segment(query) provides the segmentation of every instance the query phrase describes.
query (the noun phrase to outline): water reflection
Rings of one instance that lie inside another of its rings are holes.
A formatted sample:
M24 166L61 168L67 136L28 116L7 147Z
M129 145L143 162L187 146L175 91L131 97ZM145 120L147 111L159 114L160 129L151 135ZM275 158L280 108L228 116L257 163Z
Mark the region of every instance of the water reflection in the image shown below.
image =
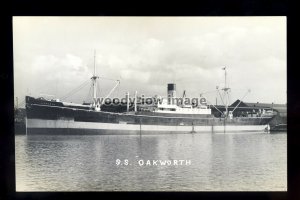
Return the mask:
M216 190L230 190L234 187L236 191L258 191L279 190L286 190L286 137L279 137L268 134L262 134L258 135L254 134L249 134L245 135L241 134L237 135L233 134L231 135L216 135L213 139L213 150L211 158L211 162L212 164L210 170L211 183ZM285 183L280 186L277 182ZM277 166L276 171L271 169ZM281 143L280 146L275 143ZM277 146L277 149L271 148Z
M16 136L16 178L17 191L120 191L184 191L257 190L286 190L286 134L280 134L274 135L264 134L175 134L173 135L149 135L137 136L131 135L117 136L109 135L99 136L95 135L87 136ZM191 165L154 166L145 164L147 160L182 160L191 160ZM139 160L145 161L143 167L138 164ZM121 164L116 163L117 159L121 160Z

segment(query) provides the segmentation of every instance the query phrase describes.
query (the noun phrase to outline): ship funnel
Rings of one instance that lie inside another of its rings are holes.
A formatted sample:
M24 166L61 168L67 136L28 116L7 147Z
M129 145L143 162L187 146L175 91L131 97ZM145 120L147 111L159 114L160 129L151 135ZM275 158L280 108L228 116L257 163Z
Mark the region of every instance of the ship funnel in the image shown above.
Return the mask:
M167 89L168 100L168 104L172 104L172 98L176 98L176 84L172 83L169 83Z

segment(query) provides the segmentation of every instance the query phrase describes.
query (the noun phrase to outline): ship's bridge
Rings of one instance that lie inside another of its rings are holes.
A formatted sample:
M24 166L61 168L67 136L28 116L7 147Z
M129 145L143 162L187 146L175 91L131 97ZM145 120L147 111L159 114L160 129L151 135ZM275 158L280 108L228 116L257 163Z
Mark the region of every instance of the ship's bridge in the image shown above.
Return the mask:
M183 114L211 114L211 109L206 106L200 105L202 106L194 107L193 109L192 105L184 105L180 106L173 104L168 104L168 101L165 99L163 99L162 102L157 104L157 107L154 112L162 113L166 113Z

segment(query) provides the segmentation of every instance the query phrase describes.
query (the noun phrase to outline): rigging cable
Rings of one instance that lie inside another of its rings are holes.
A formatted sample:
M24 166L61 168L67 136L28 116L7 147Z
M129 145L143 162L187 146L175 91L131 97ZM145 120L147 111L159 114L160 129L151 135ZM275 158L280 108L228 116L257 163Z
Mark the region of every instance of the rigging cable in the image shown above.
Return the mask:
M87 80L84 82L79 86L68 93L62 97L60 98L63 100L67 98L68 98L76 93L84 87L90 80Z
M87 102L91 101L89 100L92 99L91 95L92 83L91 83L88 94L87 95L85 99L86 103Z

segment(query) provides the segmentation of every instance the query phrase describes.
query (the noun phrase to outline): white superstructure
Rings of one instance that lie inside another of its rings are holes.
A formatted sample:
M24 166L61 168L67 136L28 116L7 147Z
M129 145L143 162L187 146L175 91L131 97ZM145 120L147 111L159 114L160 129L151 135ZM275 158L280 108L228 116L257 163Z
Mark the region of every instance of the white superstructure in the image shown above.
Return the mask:
M163 113L184 114L211 114L211 109L207 107L209 106L202 105L193 108L191 105L184 105L180 106L173 104L168 104L168 101L165 99L163 99L162 102L157 104L157 107L154 111L154 112Z

